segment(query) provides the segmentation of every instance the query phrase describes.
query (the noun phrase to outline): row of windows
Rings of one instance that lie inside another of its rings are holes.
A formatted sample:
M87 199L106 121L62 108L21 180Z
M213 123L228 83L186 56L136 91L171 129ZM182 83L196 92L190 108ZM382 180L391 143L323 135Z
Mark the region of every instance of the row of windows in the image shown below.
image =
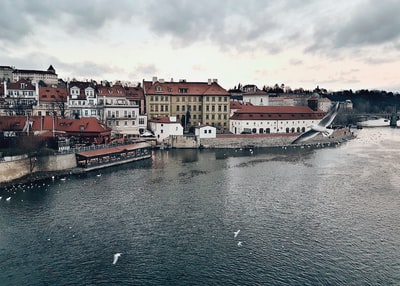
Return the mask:
M117 121L108 121L108 126L120 126L120 121L116 120ZM128 121L121 121L121 122L123 126L128 126L128 124L129 126ZM134 121L130 121L131 122L130 124L131 126L135 126L136 124L136 122ZM142 124L144 124L143 122Z
M107 114L109 118L110 117L114 117L118 118L120 115L120 114L119 110L114 111L108 110ZM134 118L135 116L135 111L132 111L124 110L123 115L126 119L126 117L130 117ZM122 115L122 112L121 113Z
M188 111L198 112L196 111L202 112L202 106L190 105L189 106L183 105L181 106L177 105L176 108L177 113L181 111L185 112L187 107ZM219 112L227 112L228 110L228 106L226 105L217 105L219 106L214 105L210 106L211 105L207 105L206 108L206 112L215 112L216 110ZM151 104L150 107L150 111L153 112L159 112L157 111L165 112L163 111L168 112L168 106L170 105L159 105Z
M267 134L271 133L271 129L270 128L266 128L266 129L261 128L257 130L256 128L254 128L250 131L255 134L256 134L258 130L259 135L260 134ZM293 128L286 128L285 132L288 133L293 133L298 132L296 133L305 132L306 128L305 127L299 128L301 127L297 127L297 129ZM274 127L273 129L277 132L281 131L275 127Z
M9 90L8 93L9 96L13 96L11 95L18 96L22 95L25 96L33 96L33 91L22 91L24 92L20 91L22 92L17 91L13 91Z
M280 125L285 124L290 124L290 122L288 121L253 121L253 125L258 125L256 124L263 125L264 123L268 125L274 124L275 126L278 122ZM245 123L247 125L251 124L249 122L249 121L242 122L240 121L234 121L233 124L237 126L239 126L243 123ZM298 124L304 124L307 122L303 121L296 121L298 122L292 121L291 124L293 125L297 123ZM317 122L313 121L310 121L309 124L314 124Z
M206 114L205 116L206 120L227 120L227 115L225 114L222 116L221 114L215 115L217 114ZM191 114L191 119L196 120L202 120L204 116L200 115L193 114L192 116ZM187 115L183 114L185 115L181 115L177 114L176 117L178 119L182 118L182 117Z
M185 96L179 97L181 96L175 96L176 102L186 102L184 101L193 102L191 101L196 102L196 101L201 102L203 101L203 97L201 96ZM228 97L226 96L205 96L205 100L208 102L217 102L215 101L222 102L228 102ZM155 95L157 96L150 96L150 101L169 101L169 96L159 96Z

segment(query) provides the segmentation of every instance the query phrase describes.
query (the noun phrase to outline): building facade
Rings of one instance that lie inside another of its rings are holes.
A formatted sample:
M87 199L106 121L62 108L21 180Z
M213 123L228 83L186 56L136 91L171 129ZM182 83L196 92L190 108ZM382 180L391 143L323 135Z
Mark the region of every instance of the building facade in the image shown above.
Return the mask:
M229 132L230 94L223 88L218 83L216 79L205 82L188 82L185 80L165 82L154 77L152 81L144 81L143 85L146 102L146 112L149 119L161 117L175 117L187 131L191 126L200 125L210 125L216 127L219 132Z
M58 76L55 71L55 70L51 64L48 69L46 71L38 70L34 70L14 69L13 72L13 80L14 82L18 81L22 79L29 80L33 82L38 82L42 81L43 82L47 85L57 85L58 83Z
M5 115L32 115L34 107L38 104L38 92L39 88L38 83L34 85L28 80L21 79L16 82L10 82L4 81L2 87L3 87L1 108L0 110L0 114Z
M313 111L311 108L303 106L256 106L246 105L236 111L230 119L230 132L236 134L266 134L299 133L310 129L310 126L317 124L324 117L324 112L320 111Z

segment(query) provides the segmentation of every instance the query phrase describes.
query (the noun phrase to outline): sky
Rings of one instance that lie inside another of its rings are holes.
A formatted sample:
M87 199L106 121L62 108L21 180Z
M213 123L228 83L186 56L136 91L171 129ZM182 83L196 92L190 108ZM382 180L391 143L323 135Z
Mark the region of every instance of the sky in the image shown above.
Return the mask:
M209 79L218 79L218 83L225 89L233 88L239 84L255 84L260 88L277 84L292 88L314 89L318 86L333 91L346 90L373 89L400 92L400 3L396 0L301 0L142 0L2 0L0 6L0 65L24 69L46 70L52 64L59 77L63 79L123 81L140 82L144 79L151 80L154 76L167 80L181 80L205 82Z

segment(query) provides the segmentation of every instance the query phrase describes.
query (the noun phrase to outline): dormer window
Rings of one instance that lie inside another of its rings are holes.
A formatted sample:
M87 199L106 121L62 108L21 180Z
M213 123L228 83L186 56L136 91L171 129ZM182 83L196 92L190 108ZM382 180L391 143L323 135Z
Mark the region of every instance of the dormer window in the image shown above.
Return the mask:
M157 86L156 89L157 92L162 92L162 87L161 86Z
M179 88L179 93L188 93L188 88Z

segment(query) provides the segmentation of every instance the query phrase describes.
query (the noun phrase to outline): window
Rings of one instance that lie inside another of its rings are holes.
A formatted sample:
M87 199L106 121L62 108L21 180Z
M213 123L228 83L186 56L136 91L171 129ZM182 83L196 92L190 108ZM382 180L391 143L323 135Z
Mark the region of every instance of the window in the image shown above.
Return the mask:
M144 118L139 118L139 124L142 125L144 124Z
M124 124L126 127L128 125L127 121L125 121Z
M188 88L179 88L178 92L179 90L179 93L188 93Z
M162 87L161 86L157 86L156 89L157 92L162 92Z
M176 111L180 112L178 111L180 111L180 106L178 104L176 107Z
M207 134L207 130L204 130L204 133Z

